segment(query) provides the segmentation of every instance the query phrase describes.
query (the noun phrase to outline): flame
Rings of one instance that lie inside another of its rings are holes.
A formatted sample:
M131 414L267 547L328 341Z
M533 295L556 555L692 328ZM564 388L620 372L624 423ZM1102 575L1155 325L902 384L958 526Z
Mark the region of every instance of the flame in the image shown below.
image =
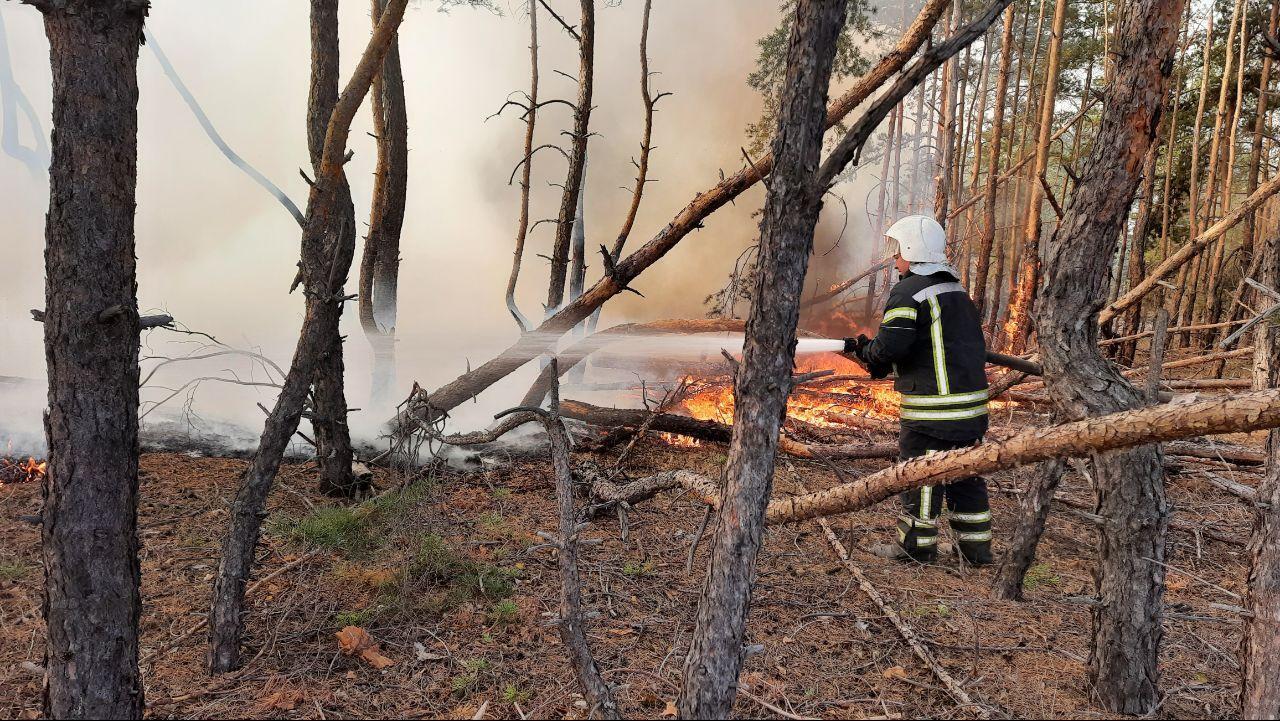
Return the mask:
M34 482L43 479L47 472L47 461L39 461L29 456L24 463L6 458L0 458L0 484L9 483Z
M898 418L899 394L887 383L866 380L865 369L856 363L836 353L811 355L797 359L796 374L821 370L834 370L836 376L850 376L836 381L819 381L796 389L787 401L787 418L824 428L847 427L859 418L866 418L892 421ZM728 425L733 423L734 397L732 380L728 375L710 378L686 377L684 395L673 407L673 411L701 420L710 420ZM693 445L692 439L663 435L664 439L675 445Z
M703 444L701 440L680 434L664 432L660 432L656 435L669 445L680 447L699 447Z

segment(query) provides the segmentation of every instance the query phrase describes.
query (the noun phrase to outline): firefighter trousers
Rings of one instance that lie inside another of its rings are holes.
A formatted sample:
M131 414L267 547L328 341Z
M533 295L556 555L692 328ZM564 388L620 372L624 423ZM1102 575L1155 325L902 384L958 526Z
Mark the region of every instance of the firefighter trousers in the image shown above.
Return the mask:
M924 486L901 494L902 511L898 520L898 542L907 553L918 560L931 561L936 558L938 527L945 498L949 522L961 553L971 562L980 564L991 563L991 517L986 482L982 477L970 477L939 486ZM938 438L903 427L900 433L900 460L972 445L980 440L952 441Z

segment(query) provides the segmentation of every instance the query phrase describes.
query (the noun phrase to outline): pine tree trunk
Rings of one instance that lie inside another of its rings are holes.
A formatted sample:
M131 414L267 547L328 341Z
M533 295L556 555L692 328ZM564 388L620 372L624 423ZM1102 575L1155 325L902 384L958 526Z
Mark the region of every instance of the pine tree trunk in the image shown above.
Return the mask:
M49 718L141 718L144 710L143 686L138 667L138 627L141 608L139 546L137 533L139 334L136 293L134 224L137 168L137 60L148 2L72 0L43 8L52 72L52 158L49 170L50 202L46 222L44 339L49 387L45 426L49 457L44 489L42 545L46 576L44 615L47 629L44 713Z
M1268 458L1265 475L1258 488L1257 499L1263 505L1256 510L1250 546L1251 557L1245 606L1252 613L1245 618L1240 655L1242 673L1241 716L1247 719L1264 719L1280 717L1280 430L1271 430L1267 444ZM1280 385L1280 328L1270 322L1258 325L1256 341L1255 388L1273 388ZM1280 238L1274 232L1267 234L1263 251L1263 284L1273 288L1280 287Z
M1155 171L1160 147L1159 141L1151 144L1144 162L1142 181L1135 225L1129 243L1127 267L1127 282L1130 289L1136 286L1145 274L1145 256L1146 244L1152 211L1152 196L1154 192ZM1141 319L1142 304L1136 304L1127 317L1122 330L1123 335L1137 334ZM1131 366L1136 349L1136 342L1120 345L1119 359L1122 365Z
M845 0L799 0L788 47L786 72L773 151L777 163L769 181L762 225L758 278L740 366L735 382L734 428L724 472L725 484L706 581L696 616L696 625L686 661L678 704L682 718L720 719L729 717L736 694L756 559L763 539L765 509L769 499L781 420L784 416L793 365L800 298L823 194L816 174L821 154L827 92L837 40L845 18Z
M371 197L369 227L363 250L360 271L359 317L373 354L370 395L372 410L380 414L394 409L396 384L395 335L397 312L399 249L407 198L408 162L408 129L403 78L397 38L389 49L371 91L377 158L374 189ZM375 26L387 4L387 0L372 0L371 16Z
M312 418L320 476L319 485L321 492L339 496L352 496L359 490L352 484L351 463L353 458L344 388L343 342L339 326L342 308L339 303L336 313L322 315L327 338L314 372L312 395L314 405ZM318 173L329 119L338 97L338 0L311 0L311 75L307 117L307 136L313 171ZM342 247L355 246L354 208L346 179L343 173L338 186L334 212L328 220L333 226L332 230ZM302 261L304 266L327 267L330 259L326 257ZM315 245L312 252L327 252L326 248ZM327 284L327 280L312 279L313 283ZM311 290L304 273L304 289Z
M1040 253L1041 215L1044 199L1044 191L1041 182L1047 171L1060 64L1062 38L1065 26L1066 0L1056 0L1045 74L1045 88L1040 104L1040 116L1035 160L1030 181L1029 196L1026 212L1020 263L1021 268L1015 297L1011 302L1011 331L1008 338L1011 349L1019 353L1026 342L1040 277Z
M1040 345L1049 393L1060 417L1074 419L1143 406L1145 398L1103 357L1098 347L1097 313L1103 305L1108 267L1140 180L1141 167L1156 136L1177 43L1183 0L1134 0L1115 33L1114 51L1126 61L1116 67L1106 93L1103 113L1082 178L1049 245L1045 263L1045 283L1038 313ZM1094 643L1088 666L1093 693L1107 712L1139 715L1152 711L1159 701L1157 660L1162 633L1163 560L1168 511L1163 489L1163 458L1158 445L1098 454L1093 462L1099 492L1098 513L1105 519L1100 531L1099 603L1094 609Z
M581 189L585 166L593 90L595 26L595 0L581 0L581 18L579 26L579 56L578 91L574 107L574 126L570 134L569 168L564 183L551 259L550 281L545 311L547 316L554 314L564 303L574 225L578 210L578 196Z
M977 262L973 282L970 287L970 293L978 309L978 316L983 318L983 310L986 303L989 268L996 232L996 213L999 158L1004 127L1004 115L1011 64L1014 12L1012 5L1006 11L1000 50L1000 63L995 95L984 202L982 233L977 254Z
M1202 125L1208 90L1213 31L1213 12L1208 12L1206 20L1205 38L1202 55L1202 68L1198 102L1193 127L1192 142L1190 146L1191 164L1189 179L1189 239L1197 238L1202 227L1200 208L1199 174L1200 168L1200 142ZM1192 272L1199 259L1194 263L1188 263L1181 268L1173 291L1167 299L1167 307L1174 325L1187 325L1186 308L1193 294L1188 292L1188 281L1194 278ZM1187 337L1183 334L1177 342L1182 342Z
M1215 208L1220 206L1222 215L1229 211L1231 178L1234 155L1235 119L1236 113L1229 111L1227 107L1229 82L1233 68L1232 63L1236 55L1236 37L1247 38L1247 13L1241 13L1244 0L1236 0L1226 46L1226 53L1220 85L1219 100L1215 115L1209 181L1210 194L1206 202L1206 218L1211 219L1221 216L1215 213ZM1198 294L1202 301L1199 313L1191 315L1195 322L1206 323L1217 306L1212 299L1217 293L1216 283L1227 241L1225 236L1213 244L1213 252L1207 254L1202 275L1203 283ZM1206 332L1193 336L1200 342L1213 334ZM1226 143L1222 143L1224 130L1228 125L1231 129L1227 134ZM1242 68L1245 60L1241 54L1237 65ZM1242 74L1238 82L1242 86L1243 78ZM1222 190L1218 190L1220 182Z
M1250 145L1251 151L1247 190L1246 195L1251 195L1257 189L1262 169L1264 135L1269 101L1269 88L1272 66L1271 54L1264 54L1259 84L1254 126ZM1225 320L1236 320L1243 317L1244 310L1240 302L1244 297L1248 287L1245 280L1259 262L1254 250L1259 244L1257 214L1251 213L1245 219L1245 227L1243 235L1242 256L1246 259L1253 255L1253 260L1248 263L1249 269L1241 278L1232 294ZM1272 2L1270 11L1269 32L1274 38L1280 18L1280 3ZM1224 327L1218 338L1219 343L1233 331L1231 327Z

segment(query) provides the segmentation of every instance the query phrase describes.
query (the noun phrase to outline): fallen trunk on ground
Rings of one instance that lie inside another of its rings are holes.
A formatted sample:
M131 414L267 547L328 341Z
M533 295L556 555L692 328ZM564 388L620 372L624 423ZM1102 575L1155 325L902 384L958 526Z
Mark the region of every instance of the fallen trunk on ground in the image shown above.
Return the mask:
M902 492L924 485L934 485L1057 458L1082 457L1105 451L1199 436L1252 431L1280 427L1280 389L1267 389L1224 399L1217 399L1176 406L1162 405L1115 413L1064 424L1016 433L1003 440L908 460L854 481L821 491L770 502L767 513L768 524L794 523L818 517L862 510ZM683 487L709 505L719 505L715 482L697 474L682 472L661 475L671 479L667 488ZM619 489L617 500L630 500L627 489L653 483L653 478L641 479Z

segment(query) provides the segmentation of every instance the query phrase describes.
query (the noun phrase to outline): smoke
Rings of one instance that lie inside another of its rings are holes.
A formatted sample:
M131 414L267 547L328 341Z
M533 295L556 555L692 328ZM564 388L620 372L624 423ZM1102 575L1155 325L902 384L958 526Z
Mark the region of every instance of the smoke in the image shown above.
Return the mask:
M229 0L219 3L166 3L153 8L147 25L164 43L189 92L174 92L157 47L139 58L138 294L143 311L163 311L231 346L258 351L287 367L301 322L302 298L286 293L296 268L300 232L293 218L222 155L205 133L216 124L221 138L286 196L303 197L307 189L297 170L308 165L305 132L309 50L307 4ZM528 85L528 29L521 6L498 15L468 8L439 14L430 6L410 11L400 32L410 130L409 201L402 244L397 353L401 383L433 388L501 352L518 337L503 300L518 214L519 188L507 180L522 151L523 125L513 113L487 120L509 94ZM649 183L626 254L651 237L697 193L744 165L745 126L759 117L760 101L744 82L755 63L756 41L778 23L777 5L765 2L746 10L736 0L705 0L699 3L660 3L653 8L649 45L653 92L672 92L656 113ZM642 128L638 57L640 2L599 10L590 184L584 209L587 248L613 244L629 203ZM7 220L0 248L6 272L0 286L0 375L44 381L41 327L28 319L26 309L43 307L43 223L48 200L45 176L31 177L29 162L0 157L0 211ZM647 297L623 296L606 306L600 328L626 321L705 314L701 299L724 283L739 252L755 240L763 189L756 187L719 212L634 283ZM48 50L39 13L28 7L3 3L0 60L13 62L0 67L0 94L35 127L48 124L50 105ZM872 255L872 227L865 213L869 182L860 177L837 189L850 209L829 198L819 232L811 282L825 286L863 268ZM188 408L212 430L229 421L256 430L275 393L268 387L205 383ZM371 353L352 305L342 318L347 340L347 380L356 435L372 439L386 415L367 408ZM553 22L541 22L542 98L573 98L576 71L577 44ZM195 377L210 375L262 379L263 371L248 361L208 360L167 366L143 396L154 400ZM367 102L350 134L355 158L346 166L359 218L367 218L375 153ZM552 224L543 223L530 237L516 297L522 309L538 308L545 297ZM482 425L524 393L537 368L526 368L454 414L459 427ZM555 217L564 160L545 152L535 159L531 217ZM367 7L345 2L341 9L342 75L348 77L369 35ZM153 330L144 340L143 356L176 356L196 351L201 338ZM537 143L563 142L571 111L552 104L539 115ZM43 392L6 417L37 437ZM587 284L600 277L599 260L590 255ZM3 138L13 138L13 113L5 112ZM33 153L46 147L41 132L34 143ZM31 96L12 92L19 82Z

